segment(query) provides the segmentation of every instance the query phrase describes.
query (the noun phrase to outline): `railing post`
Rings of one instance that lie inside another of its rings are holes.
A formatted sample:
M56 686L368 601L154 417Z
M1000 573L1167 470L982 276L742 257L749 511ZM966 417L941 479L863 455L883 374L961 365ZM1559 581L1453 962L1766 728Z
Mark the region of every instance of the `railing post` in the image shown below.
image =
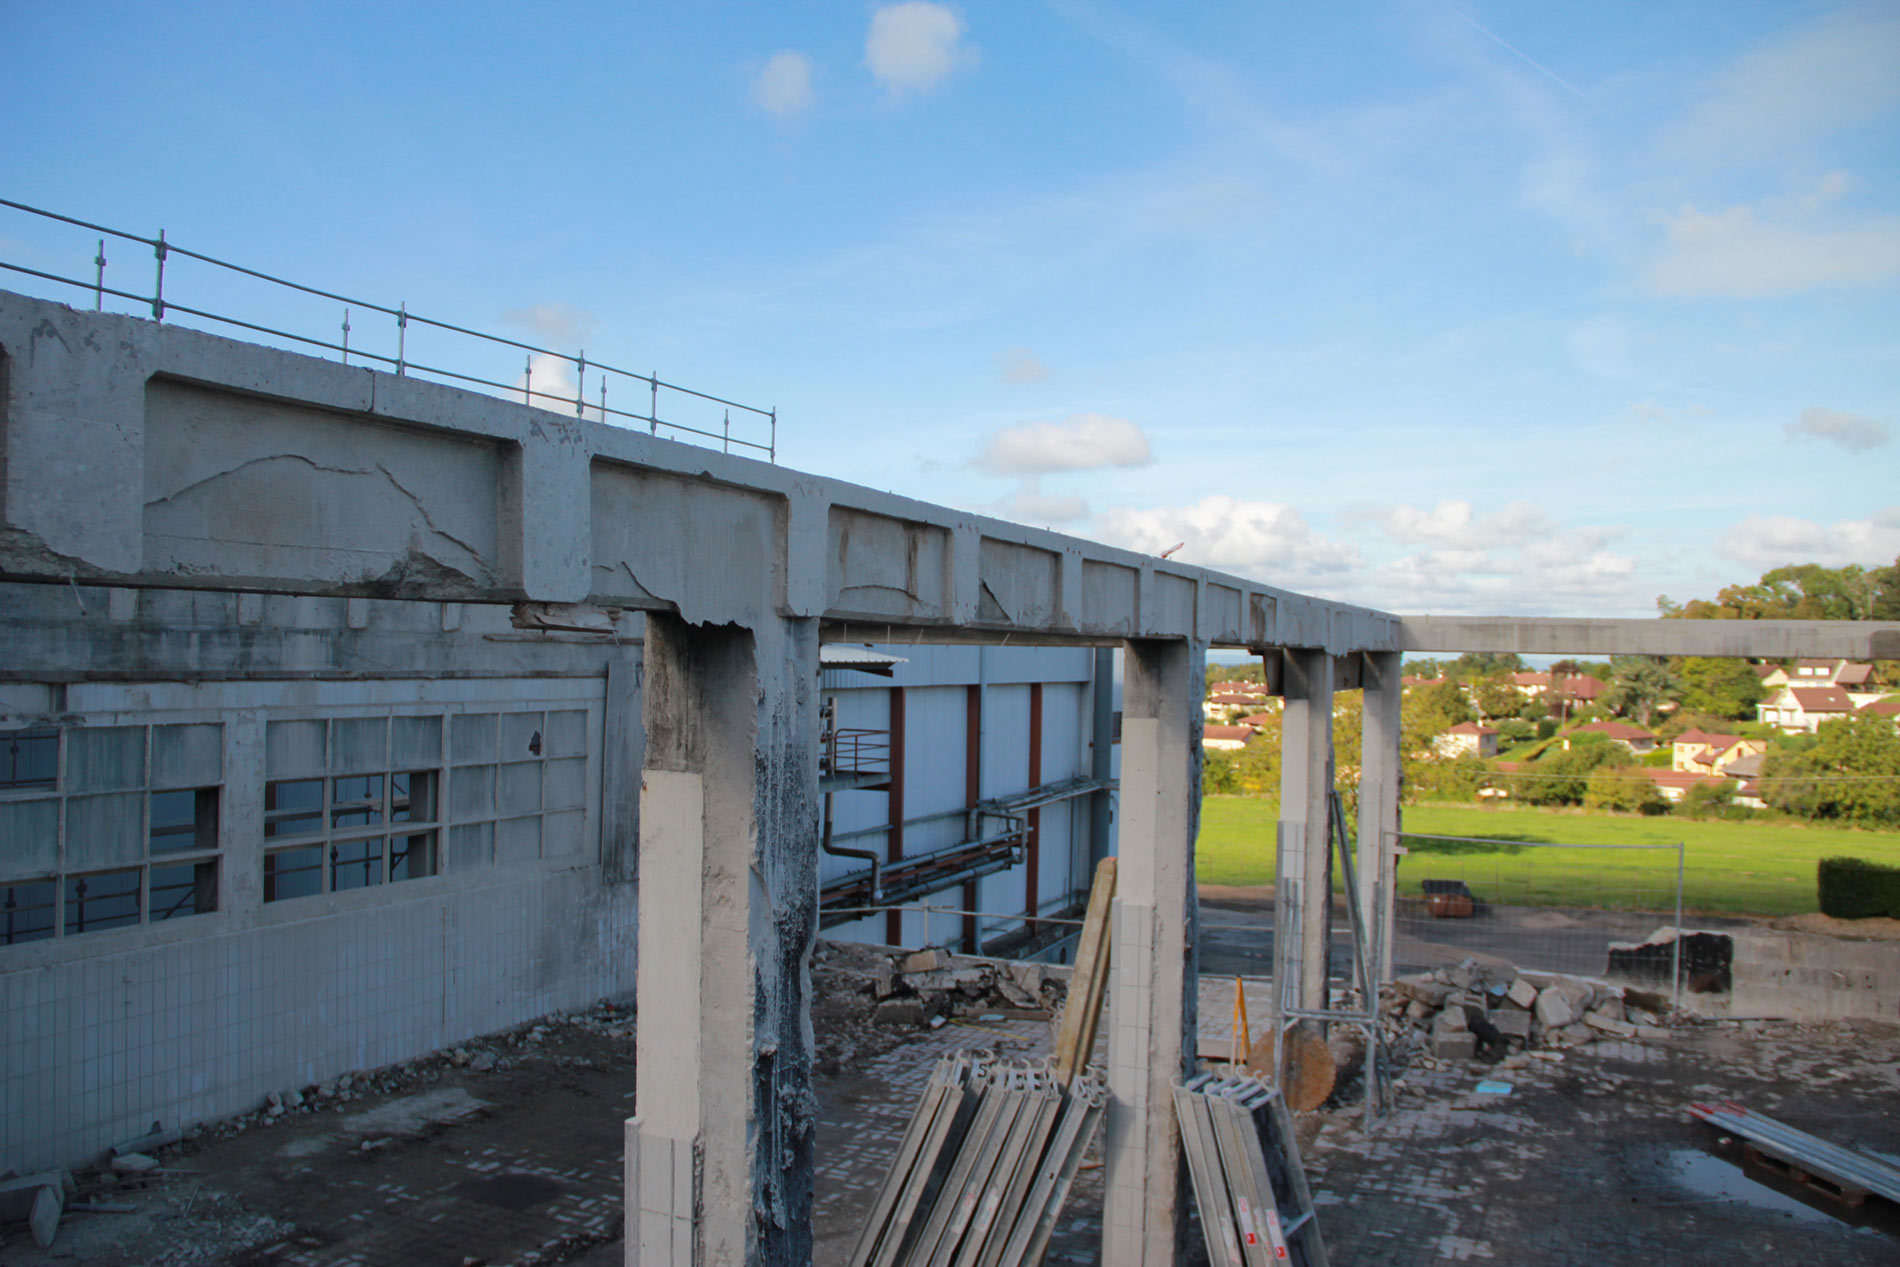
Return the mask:
M722 436L722 451L728 454L730 453L730 409L725 409L724 414Z
M402 301L399 305L398 321L399 333L399 342L396 372L398 376L403 376L405 371L406 351L406 328L407 324L406 301Z
M342 361L343 365L348 365L349 336L351 328L350 321L350 309L346 306L341 327L342 341Z
M770 426L768 456L771 463L776 464L776 407L774 406L769 412Z
M94 261L97 269L95 287L95 311L101 311L103 304L103 276L107 261L104 251L105 241L102 237L98 242L98 249Z
M154 319L162 322L164 314L163 289L164 271L167 250L164 231L161 227L155 246L156 264L156 286L152 306Z
M650 434L657 435L658 420L657 415L657 393L658 387L657 370L649 378L651 392L650 397Z
M532 405L532 393L531 389L532 375L532 354L524 356L524 404Z
M584 385L586 366L586 361L584 349L582 349L577 360L576 413L576 418L581 418L584 414Z

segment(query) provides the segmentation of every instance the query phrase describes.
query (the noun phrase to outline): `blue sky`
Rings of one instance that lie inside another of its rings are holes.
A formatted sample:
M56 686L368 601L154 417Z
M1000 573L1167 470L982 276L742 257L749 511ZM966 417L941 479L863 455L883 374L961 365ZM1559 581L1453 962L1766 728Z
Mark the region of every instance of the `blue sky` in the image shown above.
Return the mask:
M558 5L0 3L0 196L171 240L304 282L589 355L781 411L782 460L804 469L1112 541L1392 610L1637 615L1789 561L1890 563L1900 543L1900 9L1893 5L1454 3L1384 0L1342 5L1101 3ZM167 296L329 337L340 313L173 263ZM89 277L93 238L0 210L0 259ZM132 246L109 248L109 279L143 293L152 262ZM522 366L502 354L480 372L513 382ZM357 314L358 347L391 334Z

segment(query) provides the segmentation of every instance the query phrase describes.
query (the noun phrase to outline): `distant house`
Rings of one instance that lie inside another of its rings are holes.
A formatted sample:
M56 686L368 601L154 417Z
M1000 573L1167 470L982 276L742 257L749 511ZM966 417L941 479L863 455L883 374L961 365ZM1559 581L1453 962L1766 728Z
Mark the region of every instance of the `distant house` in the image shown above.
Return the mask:
M1485 758L1495 757L1498 750L1498 730L1475 722L1467 721L1453 726L1433 740L1433 748L1442 756L1453 757L1470 755Z
M1224 683L1217 683L1203 701L1203 714L1208 720L1229 723L1238 715L1256 711L1266 704L1268 698L1264 693Z
M1648 769L1643 772L1654 783L1664 800L1673 804L1681 801L1690 788L1698 786L1718 786L1724 782L1724 778L1711 775L1679 770Z
M1209 724L1203 727L1203 749L1235 751L1242 749L1257 733L1250 727Z
M1783 666L1772 663L1751 665L1757 674L1763 687L1772 690L1788 684L1789 678L1788 672Z
M1542 696L1549 690L1551 677L1549 673L1535 672L1511 673L1511 681L1520 692L1531 698L1537 698Z
M1262 730L1276 719L1276 714L1269 712L1257 712L1240 717L1235 724L1240 727L1249 728L1257 733Z
M1709 774L1722 774L1735 761L1745 756L1765 754L1767 745L1762 741L1733 735L1712 734L1695 728L1676 736L1672 743L1672 770Z
M1425 689L1443 685L1447 679L1443 675L1432 678L1426 678L1420 675L1406 675L1401 678L1402 693L1410 693L1414 688Z
M1879 699L1862 705L1857 711L1861 716L1878 716L1887 718L1893 724L1900 727L1900 696Z
M1761 722L1773 725L1788 734L1816 732L1822 722L1852 715L1856 706L1845 689L1835 685L1808 686L1790 685L1781 688L1773 697L1757 706L1758 718Z
M1639 727L1616 721L1599 721L1575 728L1565 735L1563 746L1566 750L1570 749L1572 737L1584 734L1602 734L1611 741L1638 755L1646 754L1655 750L1659 742L1656 736Z

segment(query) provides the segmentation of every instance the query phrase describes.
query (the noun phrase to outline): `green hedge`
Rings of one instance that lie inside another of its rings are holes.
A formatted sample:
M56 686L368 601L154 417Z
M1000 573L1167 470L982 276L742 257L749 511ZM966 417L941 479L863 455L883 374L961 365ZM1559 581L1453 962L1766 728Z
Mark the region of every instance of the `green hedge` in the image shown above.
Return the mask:
M1850 919L1883 916L1900 917L1900 868L1851 857L1822 858L1817 865L1818 898L1821 911L1832 917Z

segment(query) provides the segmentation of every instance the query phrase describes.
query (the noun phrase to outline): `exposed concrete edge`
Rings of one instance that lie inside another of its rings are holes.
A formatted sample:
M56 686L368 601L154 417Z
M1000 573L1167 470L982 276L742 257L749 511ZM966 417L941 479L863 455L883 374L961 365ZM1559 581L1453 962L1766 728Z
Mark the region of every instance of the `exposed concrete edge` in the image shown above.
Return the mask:
M1555 655L1615 655L1619 654L1877 659L1900 659L1900 622L1859 622L1837 621L1539 618L1408 615L1399 618L1399 648L1406 652L1480 652Z

